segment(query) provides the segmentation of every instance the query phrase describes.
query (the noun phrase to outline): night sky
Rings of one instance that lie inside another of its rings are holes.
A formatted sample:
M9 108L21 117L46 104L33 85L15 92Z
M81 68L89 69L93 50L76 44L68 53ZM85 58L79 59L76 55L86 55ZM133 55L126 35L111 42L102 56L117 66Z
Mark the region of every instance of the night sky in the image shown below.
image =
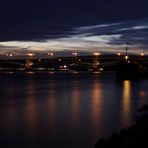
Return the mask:
M80 0L2 0L0 3L0 47L1 53L7 52L8 50L15 51L20 53L24 50L33 50L42 52L48 50L62 51L71 50L89 51L93 50L97 50L109 52L115 51L124 48L125 43L129 41L132 51L135 52L148 51L148 0Z

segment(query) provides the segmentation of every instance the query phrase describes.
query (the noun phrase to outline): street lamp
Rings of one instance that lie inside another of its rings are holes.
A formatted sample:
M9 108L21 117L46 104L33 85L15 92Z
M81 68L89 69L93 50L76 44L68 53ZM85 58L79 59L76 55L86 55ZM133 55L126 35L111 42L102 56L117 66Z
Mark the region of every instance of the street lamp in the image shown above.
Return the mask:
M73 56L77 56L79 54L77 52L73 52L72 54Z
M77 61L78 53L76 52L72 52L72 62L76 62Z
M141 51L140 56L143 57L144 55L143 51L142 53Z
M52 57L54 54L53 52L48 52L48 55Z
M127 61L129 57L126 55L125 58L126 62Z
M29 52L25 54L26 56L30 57L34 57L35 55L35 53L31 52Z
M63 60L60 58L57 60L60 62Z
M126 45L125 49L126 51L126 56L127 54L129 42L127 42Z
M121 56L121 53L119 52L115 53L119 56Z
M11 53L6 53L6 56L9 57L13 57L13 54Z
M99 65L100 65L99 58L100 54L101 56L100 52L93 52L94 57L95 56L93 60L93 69L96 70L97 70Z
M93 55L96 56L100 56L101 55L100 52L94 52Z
M14 55L11 53L6 53L5 56L9 58L8 59L13 57Z
M141 61L143 61L144 53L142 52L140 53L141 59Z
M129 41L128 43L127 41L125 49L126 52L124 57L127 62L129 58L127 51L128 51L128 49Z

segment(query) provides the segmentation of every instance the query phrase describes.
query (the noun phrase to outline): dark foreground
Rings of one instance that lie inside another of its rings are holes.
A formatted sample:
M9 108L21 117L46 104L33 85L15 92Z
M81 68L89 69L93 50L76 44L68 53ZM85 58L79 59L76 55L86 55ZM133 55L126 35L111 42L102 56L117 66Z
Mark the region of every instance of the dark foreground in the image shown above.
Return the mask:
M134 125L127 129L123 129L119 132L121 133L115 133L107 140L103 139L103 138L101 139L96 143L95 148L141 148L148 147L148 105L144 105L143 108L139 109L138 111L140 112L140 116L137 116L138 120L137 121Z

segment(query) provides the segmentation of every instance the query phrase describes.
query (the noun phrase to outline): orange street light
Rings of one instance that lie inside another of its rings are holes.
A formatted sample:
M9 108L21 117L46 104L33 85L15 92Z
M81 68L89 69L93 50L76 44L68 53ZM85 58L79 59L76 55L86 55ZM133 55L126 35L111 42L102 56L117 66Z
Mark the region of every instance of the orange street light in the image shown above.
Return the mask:
M142 51L140 54L143 58L144 54Z
M53 56L55 54L52 52L48 52L49 57L50 56Z
M94 52L93 55L96 56L100 56L101 55L100 52Z
M119 52L115 53L119 56L121 56L121 53Z
M124 57L126 61L127 59L128 61L129 57L127 55Z
M27 55L26 56L32 57L35 56L35 53L29 52L25 54Z
M13 54L11 53L6 53L6 56L11 57L13 57Z

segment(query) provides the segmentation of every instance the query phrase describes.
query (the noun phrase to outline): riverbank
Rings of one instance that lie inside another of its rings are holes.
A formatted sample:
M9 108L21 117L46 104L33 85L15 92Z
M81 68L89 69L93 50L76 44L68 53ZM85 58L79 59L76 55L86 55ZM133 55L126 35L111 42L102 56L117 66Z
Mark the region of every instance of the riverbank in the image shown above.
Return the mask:
M136 116L137 120L137 122L133 125L127 129L123 129L118 133L113 133L111 137L110 138L106 140L103 138L99 139L94 148L141 148L148 147L148 105L144 105L141 109L138 109L139 114Z

